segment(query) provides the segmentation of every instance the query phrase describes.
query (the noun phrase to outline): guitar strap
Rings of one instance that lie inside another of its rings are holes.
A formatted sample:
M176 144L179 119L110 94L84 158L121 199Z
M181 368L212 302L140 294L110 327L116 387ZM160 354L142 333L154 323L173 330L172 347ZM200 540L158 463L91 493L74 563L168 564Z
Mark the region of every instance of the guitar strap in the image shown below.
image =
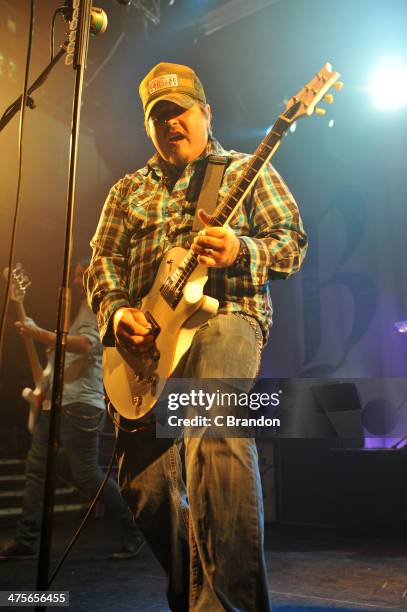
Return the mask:
M222 181L226 166L230 162L230 157L225 156L209 155L207 161L203 180L196 206L192 230L193 238L204 226L197 213L199 208L203 209L209 216L214 212L216 205L219 191Z

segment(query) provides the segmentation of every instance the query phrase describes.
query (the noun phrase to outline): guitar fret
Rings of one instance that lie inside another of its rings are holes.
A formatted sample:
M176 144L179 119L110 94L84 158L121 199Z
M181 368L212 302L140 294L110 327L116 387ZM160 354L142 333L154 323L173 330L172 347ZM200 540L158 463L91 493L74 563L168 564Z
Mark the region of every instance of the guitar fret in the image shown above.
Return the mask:
M261 168L265 162L267 160L258 155L255 160L252 161L251 168L256 172L258 172ZM260 163L258 166L258 162L260 161Z
M266 160L266 157L262 157L262 154L261 156L259 152L256 157L256 162L259 158L263 164Z
M291 122L286 119L285 118L283 122L280 118L274 124L270 133L276 135L280 138L282 137L284 133L288 128Z
M247 168L246 173L253 171L252 172L256 173L256 170L254 169L252 164Z
M225 217L225 210L227 210L230 206L231 205L227 203L229 202L225 202L221 211L220 210L216 216L216 219L213 220L219 219L219 217Z
M230 212L235 207L230 207L226 204L223 210L218 216L216 221L216 225L219 227L223 226L227 220L229 216Z
M235 198L231 193L227 201L223 204L222 209L218 211L211 224L211 226L218 226L220 227L224 225L229 216L231 211L235 208L237 202L239 202L239 198ZM230 200L234 200L233 204L229 203Z
M225 214L225 209L229 208L228 207L226 204L224 210L221 211L217 216L216 221L223 217L225 219L227 219L228 215L229 214Z
M261 153L261 156L259 155L263 160L265 162L266 162L270 155L270 152L266 150L266 145L264 144L263 143L259 149L259 153Z
M271 130L269 134L272 137L270 138L277 137L278 141L281 138L285 130L283 130L281 134L280 132L273 130Z

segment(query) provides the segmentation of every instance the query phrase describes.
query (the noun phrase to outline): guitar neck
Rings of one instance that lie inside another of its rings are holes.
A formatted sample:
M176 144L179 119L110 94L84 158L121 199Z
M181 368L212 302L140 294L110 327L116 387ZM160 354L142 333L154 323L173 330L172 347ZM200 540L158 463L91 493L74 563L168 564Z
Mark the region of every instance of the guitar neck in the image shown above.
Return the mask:
M35 346L34 341L30 338L24 337L24 342L33 378L36 386L40 386L43 376L43 370L41 366ZM16 307L19 321L22 323L24 323L26 316L25 310L23 304L20 302L15 302Z
M237 183L232 189L229 195L223 203L217 207L208 224L211 226L222 226L229 222L237 207L252 187L262 169L271 158L277 149L283 136L290 126L291 122L289 115L296 113L294 108L288 112L280 116L265 137L260 143Z

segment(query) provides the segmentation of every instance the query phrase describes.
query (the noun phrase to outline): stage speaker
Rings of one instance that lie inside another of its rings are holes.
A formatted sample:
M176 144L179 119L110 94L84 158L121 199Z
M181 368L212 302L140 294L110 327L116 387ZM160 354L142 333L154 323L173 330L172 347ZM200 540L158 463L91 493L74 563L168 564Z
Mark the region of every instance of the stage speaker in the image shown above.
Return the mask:
M325 440L309 438L305 439L276 439L276 485L278 502L277 507L277 522L283 524L323 526L334 526L336 515L335 505L337 496L335 478L336 473L332 449L335 443Z
M333 452L333 461L336 471L337 495L337 509L336 524L340 527L354 530L359 534L368 533L380 537L386 534L399 537L407 537L407 487L405 486L407 469L407 453L405 448L397 449L339 449Z
M282 384L284 399L281 403L279 434L275 442L277 503L277 521L284 524L324 526L334 526L337 522L337 505L338 501L336 464L338 457L335 451L341 448L363 448L363 429L361 423L361 406L356 387L351 383L316 384L312 381L286 381Z

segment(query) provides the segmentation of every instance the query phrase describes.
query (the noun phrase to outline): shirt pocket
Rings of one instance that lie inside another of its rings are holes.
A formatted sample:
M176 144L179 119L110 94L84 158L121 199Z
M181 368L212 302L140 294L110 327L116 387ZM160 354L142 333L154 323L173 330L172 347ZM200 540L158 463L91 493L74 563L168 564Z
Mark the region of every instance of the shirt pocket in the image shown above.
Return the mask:
M138 245L144 250L143 240L150 242L159 238L162 225L162 205L163 199L159 192L159 185L153 186L142 186L131 194L128 198L126 204L126 218L127 230L130 236L130 242L132 250Z

